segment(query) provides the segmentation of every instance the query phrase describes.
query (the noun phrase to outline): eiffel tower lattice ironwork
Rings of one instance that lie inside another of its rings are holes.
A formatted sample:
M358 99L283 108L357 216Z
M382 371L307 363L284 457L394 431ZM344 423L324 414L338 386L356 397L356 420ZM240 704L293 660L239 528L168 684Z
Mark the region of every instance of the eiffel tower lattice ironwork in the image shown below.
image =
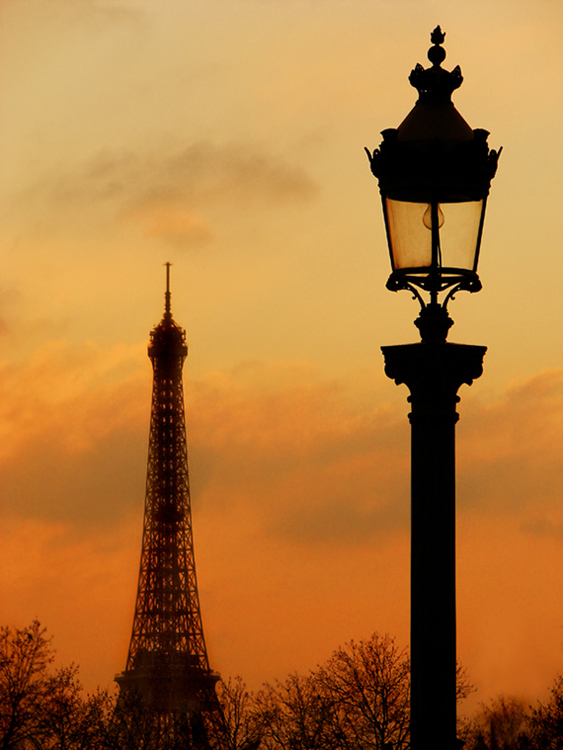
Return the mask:
M202 729L206 714L215 714L218 708L215 686L219 676L210 670L203 630L196 575L192 527L182 375L187 349L185 332L174 320L171 313L170 266L167 262L164 319L151 331L148 355L153 365L153 384L141 563L132 633L125 671L115 677L122 693L135 690L162 716L183 714Z

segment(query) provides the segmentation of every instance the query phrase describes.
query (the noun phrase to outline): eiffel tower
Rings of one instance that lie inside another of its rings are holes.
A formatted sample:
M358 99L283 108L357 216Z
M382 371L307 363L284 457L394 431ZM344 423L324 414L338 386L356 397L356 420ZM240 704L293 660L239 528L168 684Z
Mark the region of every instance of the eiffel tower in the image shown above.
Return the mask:
M210 669L203 630L196 576L189 483L182 375L183 364L188 352L185 332L174 320L171 313L170 266L167 262L164 317L151 333L148 353L153 369L153 384L142 549L134 620L125 671L115 677L121 695L135 693L160 717L161 723L180 717L191 726L195 745L206 747L204 739L206 721L219 711L215 688L219 676Z

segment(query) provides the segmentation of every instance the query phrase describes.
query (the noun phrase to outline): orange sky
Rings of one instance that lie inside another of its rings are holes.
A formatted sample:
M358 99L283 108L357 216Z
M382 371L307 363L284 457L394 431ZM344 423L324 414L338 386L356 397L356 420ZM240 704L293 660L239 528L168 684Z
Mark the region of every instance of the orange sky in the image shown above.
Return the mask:
M378 146L382 129L398 125L417 98L406 77L417 61L425 64L430 32L438 22L446 32L447 66L461 65L465 80L454 101L471 126L490 129L490 145L505 147L490 199L481 256L482 293L454 300L452 340L489 346L483 378L462 390L458 431L458 587L459 654L478 690L473 703L500 693L542 697L563 664L563 528L561 455L563 416L561 202L563 91L563 7L555 0L481 1L283 0L6 0L0 6L0 247L0 347L1 622L22 626L37 616L52 632L62 661L79 663L86 687L107 686L124 665L133 611L140 543L151 384L146 342L163 309L164 262L172 261L173 312L189 333L185 383L197 563L204 622L212 666L226 676L240 673L252 687L313 666L343 642L389 631L404 645L408 641L409 449L406 391L385 378L379 346L415 340L416 302L385 290L388 267L377 189L362 148Z

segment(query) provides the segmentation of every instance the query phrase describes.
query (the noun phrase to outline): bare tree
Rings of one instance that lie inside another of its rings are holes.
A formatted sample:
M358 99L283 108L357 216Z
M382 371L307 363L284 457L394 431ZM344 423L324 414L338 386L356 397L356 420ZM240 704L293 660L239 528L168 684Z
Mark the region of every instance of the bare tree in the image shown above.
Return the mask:
M217 693L220 710L213 713L209 734L213 746L219 750L257 750L262 740L262 726L259 720L254 697L249 691L241 677L237 676L226 681L220 680L217 684Z
M407 749L408 745L409 662L406 653L398 648L391 637L374 634L369 640L350 643L334 652L330 659L304 677L297 674L290 675L284 683L277 682L275 686L268 685L257 695L257 706L263 726L263 745L270 750L357 750L369 748L381 750L392 743L395 750Z
M22 629L0 628L0 750L36 750L88 750L93 747L102 750L106 727L112 710L111 700L106 693L98 693L93 696L85 696L78 678L78 670L75 666L51 671L55 653L51 640L38 622L34 621L30 626Z
M365 641L351 642L336 650L328 660L304 677L294 673L285 682L267 686L257 695L255 708L263 725L263 746L268 750L389 750L407 750L410 745L409 731L410 713L410 665L407 650L398 648L392 636L375 634ZM463 668L457 667L457 700L465 698L473 689Z
M99 692L93 696L85 696L81 684L78 679L78 667L72 666L60 670L46 679L46 697L43 703L38 723L42 740L42 750L88 750L95 747L101 748L105 734L104 725L110 717L109 709L106 705L108 698L107 694Z
M558 674L551 689L549 700L544 704L538 703L537 708L533 709L529 718L530 738L529 746L531 750L563 750L563 676Z
M275 686L266 685L257 697L257 708L263 731L263 745L268 750L320 750L326 747L325 732L330 708L327 704L325 696L320 692L314 674L304 677L297 674L291 674L284 683L277 682Z
M470 749L495 750L522 750L529 747L528 725L530 714L527 704L519 698L503 696L499 696L486 705L482 705L477 715L471 724L467 744Z
M48 669L54 660L54 652L51 645L51 639L46 637L46 632L36 620L30 626L20 630L0 626L0 749L7 750L23 747L36 739L42 732L41 722L49 696Z
M0 750L194 750L203 747L219 750L389 750L407 750L409 743L410 664L406 651L397 647L392 636L375 634L366 641L351 642L336 650L328 660L307 675L292 674L285 681L265 686L256 696L250 693L240 677L218 683L218 711L202 734L194 731L194 718L188 710L172 715L166 714L134 692L113 696L106 692L84 695L75 666L52 671L54 651L45 630L36 622L19 631L0 627ZM537 711L537 722L555 721L557 705L563 705L563 689L560 681L551 702ZM464 670L457 668L458 699L465 697L471 689ZM493 750L508 750L509 745L499 745Z
M314 678L330 709L325 730L326 746L358 750L365 748L381 749L392 743L394 750L401 750L408 747L409 726L410 666L406 652L398 648L390 636L375 633L369 640L349 643L343 648L339 648L325 664L319 667Z

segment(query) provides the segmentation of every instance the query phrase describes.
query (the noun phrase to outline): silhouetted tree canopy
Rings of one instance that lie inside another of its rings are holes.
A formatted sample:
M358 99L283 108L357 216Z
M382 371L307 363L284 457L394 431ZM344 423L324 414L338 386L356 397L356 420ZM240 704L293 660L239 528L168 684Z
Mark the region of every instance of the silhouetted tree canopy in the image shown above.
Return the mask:
M220 680L217 686L217 693L222 714L213 722L209 733L213 740L213 745L220 750L258 750L262 742L263 730L261 721L255 706L254 696L249 692L241 677L237 675L234 679L230 678L225 682Z
M482 706L473 720L468 737L468 747L472 750L517 750L524 747L523 743L528 741L528 728L529 708L523 700L513 697L499 696Z
M528 720L531 747L535 750L541 748L541 750L563 750L563 675L558 675L555 679L551 689L549 700L543 705L540 701L536 708L532 710Z
M91 696L84 693L75 666L53 669L54 650L45 630L35 621L25 629L0 628L0 750L391 750L409 749L409 659L406 651L397 647L392 636L375 634L365 641L351 641L306 675L292 674L284 681L265 685L256 695L249 691L240 677L218 682L217 693L220 710L203 718L181 713L165 716L135 693L121 695L100 691ZM548 700L532 708L517 698L498 697L483 706L471 722L460 722L458 735L466 741L465 750L563 750L563 676L556 677ZM462 701L472 689L464 669L457 668L457 698ZM193 730L197 721L199 734Z
M107 707L108 699L105 693L85 697L77 677L78 669L74 666L51 671L55 652L45 630L35 620L28 628L20 629L0 628L0 750L26 750L30 748L40 748L46 750L84 750L99 746L108 715Z
M292 674L283 682L265 686L256 697L256 706L263 725L262 745L268 750L385 750L392 746L393 750L407 750L409 743L410 664L407 652L397 647L392 636L374 633L368 640L349 643L335 651L329 659L305 676ZM459 701L472 690L464 670L458 668L457 691Z
M520 698L500 696L483 705L471 723L466 750L563 750L563 676L557 675L551 689L549 698L546 703L538 702L535 707L528 705Z

